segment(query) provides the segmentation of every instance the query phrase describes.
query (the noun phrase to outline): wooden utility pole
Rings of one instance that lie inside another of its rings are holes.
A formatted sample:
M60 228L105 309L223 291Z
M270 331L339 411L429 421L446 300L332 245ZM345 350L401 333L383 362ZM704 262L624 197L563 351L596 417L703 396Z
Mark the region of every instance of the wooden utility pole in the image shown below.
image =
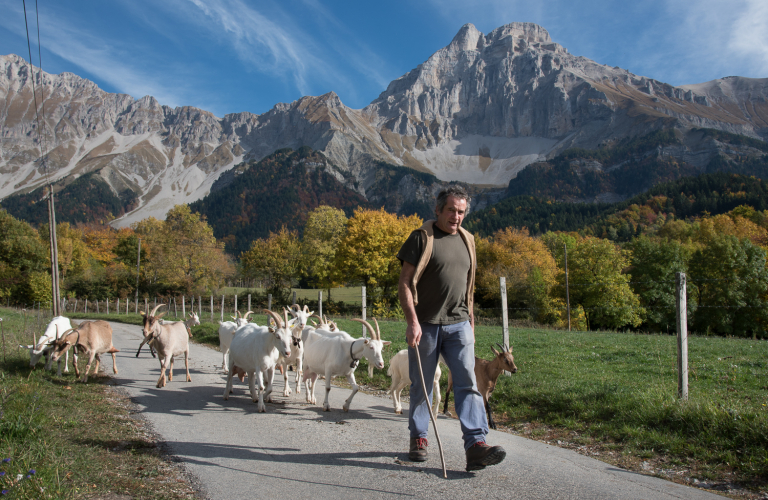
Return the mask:
M678 398L684 400L688 401L688 359L687 322L686 277L685 273L676 273L676 293L677 339L678 355L677 359L678 377Z
M60 292L59 283L58 260L58 255L55 212L55 207L52 184L49 184L48 189L49 190L48 197L49 223L49 234L51 250L51 266L52 288L52 314L56 317L61 315L60 306Z

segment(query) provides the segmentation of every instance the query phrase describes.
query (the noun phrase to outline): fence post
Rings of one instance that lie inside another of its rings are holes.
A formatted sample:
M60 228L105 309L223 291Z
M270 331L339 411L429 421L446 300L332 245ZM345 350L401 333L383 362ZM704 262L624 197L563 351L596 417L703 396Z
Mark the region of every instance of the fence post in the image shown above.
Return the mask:
M85 302L85 306L84 313L87 314L88 304L88 300L86 297Z
M220 311L221 322L224 322L224 307L225 295L222 295L221 304L221 313Z
M502 323L503 345L509 348L509 338L508 315L508 305L506 285L506 277L500 277L501 306L502 308ZM511 376L511 373L505 370L503 374Z
M116 309L118 315L119 315L120 309L120 300L118 296L117 300Z
M109 315L109 301L110 303L109 299L106 300L107 308L107 315Z
M236 314L235 315L237 318L238 304L238 298L237 293L235 290L234 301L234 310Z
M211 322L213 322L214 318L214 298L212 294L211 293L210 300L210 304L211 318Z
M292 305L295 305L297 302L297 294L295 290L292 293Z
M185 320L186 320L186 315L185 300L185 296L182 296L182 319Z
M268 294L268 301L267 308L268 310L272 310L272 294Z
M686 277L685 273L676 273L676 279L677 339L678 355L677 359L678 377L678 398L688 401L688 356L687 333Z
M323 318L322 305L322 291L319 291L318 294L318 309L320 318Z
M198 296L198 308L199 312L198 314L199 318L202 318L202 309L201 300L201 296Z
M145 296L144 301L144 312L147 313L148 313L148 300Z
M568 331L571 332L571 315L569 295L569 278L568 271L567 250L567 246L568 245L564 244L564 250L565 272L566 296L567 311L568 323Z
M509 346L508 312L508 305L506 285L506 277L499 277L500 285L501 300L502 314L502 323L503 345Z
M248 307L247 311L251 311L251 294L248 294Z
M97 314L100 314L99 305L99 301L97 298L96 302L97 310Z
M126 316L129 312L129 297L127 297L126 300Z
M361 288L362 310L362 319L366 321L366 309L367 311L366 302L366 286L362 286ZM363 338L366 338L367 332L365 325L362 325L362 330Z

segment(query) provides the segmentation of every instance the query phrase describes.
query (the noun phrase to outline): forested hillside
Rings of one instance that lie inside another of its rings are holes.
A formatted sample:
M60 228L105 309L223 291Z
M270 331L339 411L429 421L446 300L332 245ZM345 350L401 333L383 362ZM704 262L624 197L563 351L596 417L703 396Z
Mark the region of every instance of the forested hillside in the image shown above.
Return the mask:
M349 216L356 207L367 207L368 203L361 195L343 185L329 170L329 162L321 153L315 152L308 147L303 147L296 151L289 148L279 150L258 162L248 163L239 177L229 185L190 205L191 210L205 216L212 227L216 238L225 242L227 253L238 256L249 248L253 240L269 236L270 232L278 232L284 225L287 229L302 231L310 212L322 204L342 209Z
M515 196L507 198L487 209L471 213L464 224L468 229L482 235L489 235L505 227L526 228L534 235L550 231L576 231L620 241L625 241L654 225L658 225L671 218L682 219L706 215L725 214L740 205L748 205L759 211L768 209L768 183L760 179L737 174L719 172L686 178L660 184L640 195L619 203L581 203L559 202L533 196Z
M658 131L642 137L622 140L616 144L595 150L569 149L549 161L531 164L510 181L507 196L530 195L562 201L590 201L603 199L607 196L622 199L644 192L657 184L704 173L723 172L739 173L764 178L768 177L768 143L755 139L710 129L694 129L686 136L672 129ZM711 158L699 166L691 163L692 158L701 155ZM699 151L691 151L687 144L695 141Z
M95 171L84 175L65 185L61 183L54 183L57 221L68 222L72 224L94 222L105 223L133 209L138 201L135 193L127 189L119 196L115 195L108 184L99 176L99 172ZM6 210L15 217L36 225L48 222L48 212L47 203L39 201L45 196L45 188L39 188L29 193L9 196L0 202L0 206Z

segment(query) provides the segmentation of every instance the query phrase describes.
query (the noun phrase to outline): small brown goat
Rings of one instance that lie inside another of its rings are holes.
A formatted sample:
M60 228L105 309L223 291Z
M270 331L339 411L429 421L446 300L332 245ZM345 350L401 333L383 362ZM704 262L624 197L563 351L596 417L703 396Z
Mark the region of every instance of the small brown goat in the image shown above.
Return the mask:
M478 390L481 394L483 398L488 420L489 427L496 430L496 425L493 419L491 409L489 403L489 399L495 388L498 378L503 371L508 371L515 374L517 370L511 348L497 344L501 350L501 353L491 346L491 348L496 357L490 361L481 358L475 357L475 365L474 369ZM452 379L449 372L445 401L443 410L444 414L448 414L448 406L449 398L453 385Z
M88 375L92 362L96 359L94 374L98 373L101 354L108 353L112 355L114 374L118 373L115 361L115 353L119 351L112 345L112 329L108 322L100 321L83 322L78 328L68 330L57 340L53 343L54 347L51 361L56 362L70 347L74 347L75 351L87 354L89 357L82 380L83 383L87 382ZM74 366L76 377L80 376L76 362Z

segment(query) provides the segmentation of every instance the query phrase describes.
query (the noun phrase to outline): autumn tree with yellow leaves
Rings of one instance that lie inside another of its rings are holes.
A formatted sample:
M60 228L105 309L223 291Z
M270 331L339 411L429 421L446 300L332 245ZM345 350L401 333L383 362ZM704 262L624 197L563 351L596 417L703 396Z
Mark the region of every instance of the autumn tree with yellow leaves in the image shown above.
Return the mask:
M555 260L542 240L530 236L527 229L506 228L498 231L490 238L476 237L477 258L476 293L484 304L493 304L494 309L500 302L500 288L499 277L506 277L508 307L513 313L513 317L529 317L541 323L556 324L560 323L560 310L563 306L562 301L553 297L551 291L557 284L558 269Z
M396 255L400 248L412 231L419 228L423 222L417 215L399 216L387 212L383 209L375 210L358 208L348 222L346 232L340 241L335 258L336 281L351 283L363 283L367 288L367 293L374 301L384 302L394 307L397 302L397 284L399 279L401 264Z

